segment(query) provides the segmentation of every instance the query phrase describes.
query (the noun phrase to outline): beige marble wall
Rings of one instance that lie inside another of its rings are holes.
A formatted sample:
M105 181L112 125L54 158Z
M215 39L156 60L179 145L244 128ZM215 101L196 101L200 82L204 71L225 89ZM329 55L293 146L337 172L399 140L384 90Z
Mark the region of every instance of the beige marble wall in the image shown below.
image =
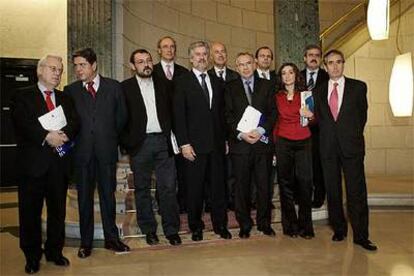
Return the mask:
M23 58L39 58L48 53L54 53L63 57L64 67L65 71L63 75L61 87L67 82L67 63L66 59L67 53L67 7L66 0L32 1L24 0L2 1L0 3L0 35L1 39L0 46L0 57Z
M349 11L364 0L319 0L320 27L321 32L330 26L336 21L343 15Z
M369 105L368 120L365 134L366 138L367 153L366 158L366 169L368 174L401 175L414 175L414 121L413 117L407 118L399 118L393 117L388 101L388 92L389 80L395 56L398 54L396 46L396 34L398 19L390 26L390 36L388 40L378 41L370 41L365 44L346 60L346 75L360 79L366 82L368 86L368 97ZM400 47L403 53L410 52L414 54L414 14L414 8L412 8L401 17L400 26Z
M123 17L116 22L123 24L123 33L118 27L117 38L122 39L117 42L118 48L124 50L117 55L116 64L118 69L125 69L116 76L129 76L129 71L126 66L130 53L139 46L150 50L157 61L156 44L160 36L170 35L177 40L177 61L184 66L188 66L187 48L190 43L196 40L221 41L226 44L229 55L230 66L233 65L236 54L241 51L247 51L254 52L257 47L268 44L272 49L274 44L273 27L273 0L258 0L254 1L238 0L159 0L152 1L145 0L126 0L117 2L117 14Z

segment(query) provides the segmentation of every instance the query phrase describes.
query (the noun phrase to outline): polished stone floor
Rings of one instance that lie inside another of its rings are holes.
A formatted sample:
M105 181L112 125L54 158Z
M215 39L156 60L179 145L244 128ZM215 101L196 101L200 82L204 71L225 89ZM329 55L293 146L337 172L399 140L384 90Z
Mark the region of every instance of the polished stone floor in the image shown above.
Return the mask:
M67 268L56 267L42 259L40 275L210 275L388 275L397 276L414 275L414 210L405 208L392 210L372 209L370 215L370 237L379 247L379 251L372 253L353 245L351 232L346 241L335 243L331 241L331 232L325 221L319 222L315 225L316 236L313 240L293 239L281 235L280 224L273 225L277 231L276 239L254 234L249 240L234 239L229 241L220 240L213 242L195 244L188 241L179 247L161 246L146 248L135 247L130 254L118 255L101 248L96 248L90 258L82 260L76 257L78 242L69 239L63 253L71 262L71 266ZM0 275L24 275L24 257L18 246L18 218L15 192L4 192L0 192ZM392 191L393 181L378 181L375 188L369 186L370 192L398 192L411 193L412 182L405 182ZM132 238L128 243L133 245L134 241ZM237 229L232 233L237 237Z

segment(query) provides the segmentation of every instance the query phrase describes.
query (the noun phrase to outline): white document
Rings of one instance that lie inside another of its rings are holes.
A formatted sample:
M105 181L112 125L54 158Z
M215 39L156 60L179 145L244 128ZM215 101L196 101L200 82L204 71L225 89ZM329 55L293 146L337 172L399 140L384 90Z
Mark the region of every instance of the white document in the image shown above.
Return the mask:
M256 109L249 105L250 106L247 106L242 117L237 126L237 130L244 133L249 132L257 128L259 124L262 113Z
M174 154L176 154L176 155L180 153L180 147L179 149L178 144L176 140L175 134L171 131L171 142L173 149Z
M67 125L67 121L62 107L61 105L49 112L39 117L38 119L40 123L45 130L51 131L55 131L60 130Z

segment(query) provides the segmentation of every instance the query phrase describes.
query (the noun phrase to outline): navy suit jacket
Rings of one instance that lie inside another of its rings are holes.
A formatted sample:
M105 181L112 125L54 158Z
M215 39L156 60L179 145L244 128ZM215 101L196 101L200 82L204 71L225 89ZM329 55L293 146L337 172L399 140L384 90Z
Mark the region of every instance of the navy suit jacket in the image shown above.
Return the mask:
M100 84L94 101L92 97L83 86L82 81L76 81L64 88L64 92L71 96L75 104L76 109L80 117L81 127L79 134L76 140L76 144L74 153L75 163L76 166L86 166L94 155L98 160L104 164L112 164L117 162L118 158L118 153L119 135L125 124L127 117L127 113L124 96L120 85L118 81L100 76Z

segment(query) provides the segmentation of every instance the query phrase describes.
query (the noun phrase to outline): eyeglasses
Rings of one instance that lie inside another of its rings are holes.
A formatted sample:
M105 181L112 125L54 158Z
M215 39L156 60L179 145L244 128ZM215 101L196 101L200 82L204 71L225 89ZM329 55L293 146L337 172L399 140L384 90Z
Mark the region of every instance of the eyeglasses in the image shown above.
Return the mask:
M60 74L64 71L63 70L62 68L59 68L55 66L46 65L42 65L43 67L47 67L51 72L55 74L55 73Z

